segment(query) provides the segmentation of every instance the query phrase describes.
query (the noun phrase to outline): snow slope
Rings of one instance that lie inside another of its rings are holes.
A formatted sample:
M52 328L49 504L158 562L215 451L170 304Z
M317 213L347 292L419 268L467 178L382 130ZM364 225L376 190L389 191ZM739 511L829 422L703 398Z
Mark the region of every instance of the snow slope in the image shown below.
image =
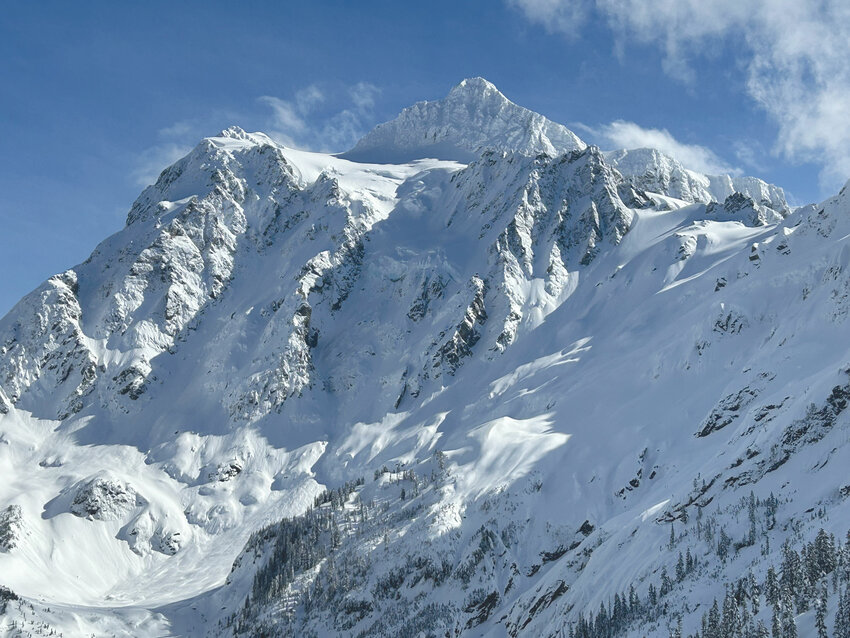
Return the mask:
M445 101L418 104L365 137L348 158L285 149L263 135L232 128L206 140L163 173L132 205L125 228L100 244L86 262L48 280L0 320L0 581L22 598L0 613L0 635L60 629L66 635L443 635L555 635L632 585L641 599L686 549L699 558L699 568L665 594L664 603L619 633L664 636L678 617L691 632L724 583L753 572L761 581L784 541L811 541L820 526L841 537L850 525L846 488L848 361L850 187L825 203L789 212L777 188L735 179L699 198L657 180L649 192L565 129L510 103L486 81L475 78L456 87ZM752 491L758 502L757 540L720 559L698 523L740 539L749 530L741 507Z

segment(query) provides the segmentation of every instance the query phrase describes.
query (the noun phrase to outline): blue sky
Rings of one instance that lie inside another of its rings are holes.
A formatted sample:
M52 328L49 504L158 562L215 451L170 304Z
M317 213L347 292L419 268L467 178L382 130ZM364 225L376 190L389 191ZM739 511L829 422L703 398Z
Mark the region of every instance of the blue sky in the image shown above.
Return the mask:
M635 0L489 0L414 2L316 2L165 2L8 3L0 27L0 121L4 122L0 153L0 315L44 279L85 259L97 243L123 225L126 212L143 186L200 139L232 124L273 133L280 140L315 150L345 150L361 134L415 101L439 98L464 77L485 76L511 99L573 128L582 138L605 148L658 144L695 169L724 169L758 176L785 187L795 204L818 200L836 191L850 174L849 82L847 69L850 15L839 0L731 0L646 3Z

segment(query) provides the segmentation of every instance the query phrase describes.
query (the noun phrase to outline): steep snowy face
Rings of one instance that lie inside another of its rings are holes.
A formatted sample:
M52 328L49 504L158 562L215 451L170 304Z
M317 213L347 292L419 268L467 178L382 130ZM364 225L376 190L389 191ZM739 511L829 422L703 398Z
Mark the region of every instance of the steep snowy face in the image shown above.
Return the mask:
M8 413L10 405L16 404L25 396L23 405L51 404L50 417L64 419L82 409L84 398L93 390L98 371L97 360L80 325L82 311L77 297L78 281L76 273L70 270L50 279L20 302L0 323L2 342L0 349L0 372L4 381L0 392L0 413Z
M249 136L237 128L204 141L187 156L163 172L156 184L146 189L132 206L125 229L101 244L84 264L53 278L23 300L0 324L4 356L0 363L6 397L42 417L63 419L82 410L85 396L91 405L102 401L116 409L124 399L136 400L145 392L151 359L173 347L176 339L226 289L232 277L239 246L261 245L261 231L274 221L274 202L288 200L298 189L298 177L277 146L263 136ZM88 396L97 387L101 392Z
M632 179L636 186L644 190L664 194L690 203L699 202L707 203L714 200L709 189L709 180L702 175L684 168L679 162L655 149L640 149L611 151L606 154L606 159L614 165L625 176Z
M356 161L403 162L423 157L468 161L477 157L483 149L512 151L530 155L545 153L553 155L569 151L584 149L586 145L572 132L565 127L550 121L541 115L510 102L493 84L482 78L465 79L450 91L446 98L436 101L421 102L403 110L396 119L378 126L342 156Z
M780 187L766 182L758 178L749 176L733 177L726 175L708 176L711 194L716 201L721 201L735 193L740 193L749 197L758 204L770 208L784 216L790 213L791 209L785 198L784 190Z
M401 409L449 383L467 361L498 358L522 333L531 331L574 292L581 272L603 251L619 244L631 227L635 209L648 205L648 201L605 162L597 149L590 148L554 157L489 151L461 171L432 170L415 175L398 187L398 204L388 219L375 225L365 244L358 279L340 310L328 313L328 304L313 304L312 322L320 334L316 350L316 374L325 375L349 418L377 419L389 409ZM355 398L367 391L377 375L395 404L372 403L367 413ZM371 352L395 352L389 361L375 360ZM384 297L375 297L374 290L383 290ZM338 331L345 325L344 338Z
M636 186L646 191L663 194L691 203L723 202L726 198L734 193L740 193L747 196L758 204L772 209L783 216L790 212L783 189L754 177L734 177L727 175L706 175L686 168L679 162L655 149L641 148L637 149L609 151L605 155L607 160Z

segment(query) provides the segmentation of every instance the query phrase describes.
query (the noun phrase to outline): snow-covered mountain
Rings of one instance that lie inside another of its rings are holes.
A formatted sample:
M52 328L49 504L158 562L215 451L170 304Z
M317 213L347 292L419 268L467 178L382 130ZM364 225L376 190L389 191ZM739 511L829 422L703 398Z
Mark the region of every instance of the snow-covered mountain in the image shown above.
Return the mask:
M121 231L103 241L86 262L53 277L24 298L0 325L0 634L155 636L446 636L670 635L679 629L710 638L712 601L720 600L724 623L754 635L773 618L810 636L821 608L832 625L839 595L820 595L823 579L844 586L850 553L839 541L850 526L848 419L850 337L850 187L820 205L789 210L781 190L753 178L706 178L655 152L602 153L562 127L509 102L489 82L465 80L443 101L420 103L371 133L343 157L298 151L234 127L203 141L138 196ZM771 565L783 581L772 590Z
M433 157L467 162L473 160L485 149L511 151L529 155L544 153L552 155L586 148L585 143L566 127L550 121L541 115L510 102L493 84L480 77L463 80L443 100L420 102L403 110L396 119L378 126L364 137L342 157L358 161L393 162L406 162L425 157Z
M615 167L637 187L647 191L665 194L690 203L722 202L732 194L739 193L747 196L758 204L769 208L783 216L790 212L783 189L754 177L734 177L727 175L707 175L685 168L680 162L655 149L640 148L636 149L611 151L605 154L606 160Z

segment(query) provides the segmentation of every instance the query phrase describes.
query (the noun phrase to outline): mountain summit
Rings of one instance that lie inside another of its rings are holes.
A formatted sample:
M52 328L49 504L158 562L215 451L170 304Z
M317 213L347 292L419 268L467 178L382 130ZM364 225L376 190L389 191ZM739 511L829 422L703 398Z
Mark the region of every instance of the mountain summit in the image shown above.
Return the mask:
M404 109L396 119L378 126L365 136L342 157L358 161L400 163L424 157L455 160L467 162L475 158L486 148L532 155L543 152L552 155L585 148L586 144L567 128L510 101L491 83L483 78L464 79L441 100L421 102Z

